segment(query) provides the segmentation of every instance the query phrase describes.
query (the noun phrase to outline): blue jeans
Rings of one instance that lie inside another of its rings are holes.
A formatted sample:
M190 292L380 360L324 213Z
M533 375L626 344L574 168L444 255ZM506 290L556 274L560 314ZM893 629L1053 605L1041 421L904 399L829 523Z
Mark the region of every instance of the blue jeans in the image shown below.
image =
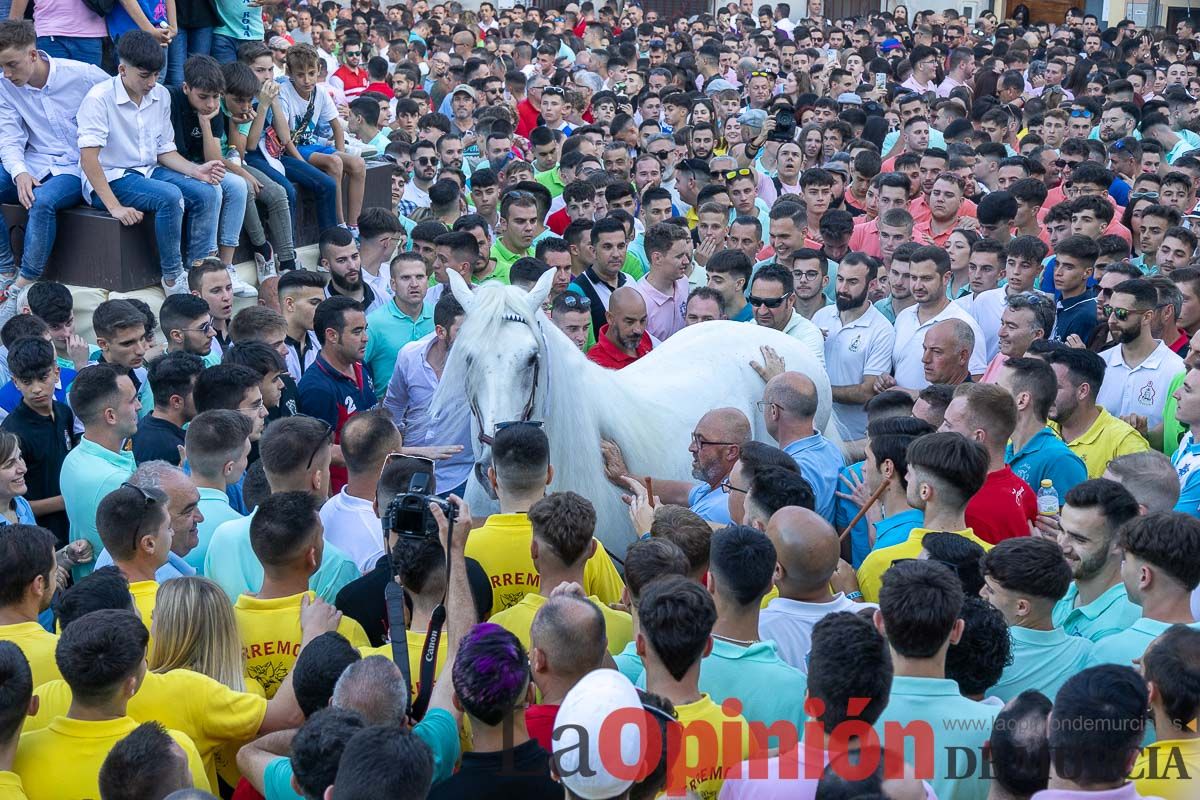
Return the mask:
M40 186L34 187L34 202L29 211L24 233L24 245L21 262L20 276L33 282L41 278L54 243L58 211L80 204L82 197L81 180L73 175L63 174L45 178ZM7 172L0 166L0 203L19 203L18 195L15 184ZM16 266L8 235L0 236L0 273L10 274L15 271Z
M221 197L219 188L187 177L168 168L158 167L151 179L133 171L110 183L111 189L121 204L146 212L154 212L155 235L163 278L169 281L179 278L183 272L181 249L184 210L188 211L190 232L188 250L189 263L211 255L216 249L216 229ZM91 201L94 207L104 209L104 204L93 191Z
M102 38L69 37L65 36L37 36L37 48L54 57L72 59L101 67L103 44Z
M287 178L312 193L316 202L316 208L319 228L323 230L337 226L337 181L322 171L307 162L285 155L280 160L284 166Z
M210 55L222 64L237 62L237 49L247 40L242 40L221 34L213 33Z
M218 242L221 246L234 247L238 245L245 216L249 187L245 180L240 176L227 171L220 184L220 191L222 195L218 227Z
M213 28L209 27L195 28L181 28L169 46L167 56L167 73L166 84L170 86L177 86L183 83L183 70L186 59L193 55L209 55L212 47Z

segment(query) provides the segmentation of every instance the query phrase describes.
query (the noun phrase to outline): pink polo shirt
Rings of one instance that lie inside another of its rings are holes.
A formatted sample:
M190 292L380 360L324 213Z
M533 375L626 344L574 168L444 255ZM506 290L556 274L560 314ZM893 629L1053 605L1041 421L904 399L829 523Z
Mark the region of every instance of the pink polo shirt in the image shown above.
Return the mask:
M87 8L81 0L38 0L34 5L34 23L37 36L65 36L85 38L98 38L107 36L106 21Z
M684 311L689 291L689 284L686 277L678 279L673 286L671 294L664 294L648 282L647 277L645 275L634 284L634 288L643 296L647 307L647 332L653 337L661 341L684 327Z

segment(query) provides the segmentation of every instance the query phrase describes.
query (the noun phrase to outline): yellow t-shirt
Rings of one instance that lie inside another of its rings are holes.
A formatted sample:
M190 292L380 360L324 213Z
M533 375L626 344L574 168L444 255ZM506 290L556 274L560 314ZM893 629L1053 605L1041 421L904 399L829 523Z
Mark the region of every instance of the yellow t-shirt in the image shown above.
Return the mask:
M857 573L859 588L863 595L863 601L877 603L883 575L895 560L917 558L921 553L923 546L922 542L925 534L941 532L922 528L914 528L905 542L878 550L872 551L862 563ZM986 551L991 549L992 545L977 537L970 527L959 531L954 531L980 546Z
M543 606L547 599L540 594L530 593L515 605L496 614L490 621L503 627L515 635L528 651L530 647L530 630L536 612ZM632 620L630 614L610 608L597 597L591 595L588 599L600 609L604 617L608 652L614 656L620 654L633 638Z
M407 646L411 683L411 694L414 699L421 689L420 678L421 659L425 641L426 631L407 630ZM360 654L365 657L377 655L393 660L391 643L376 647L359 647ZM440 674L446 658L446 632L443 626L442 635L438 643L438 648L435 663L435 676Z
M215 753L227 744L234 743L239 747L255 738L265 716L267 703L261 694L238 692L203 674L184 669L177 669L163 674L147 672L139 691L128 701L127 716L137 722L156 721L168 728L180 731L193 742L202 759L210 784L216 786ZM37 687L35 691L39 698L38 714L26 721L25 732L44 729L57 718L65 716L72 700L71 690L64 680L56 680Z
M61 679L61 675L56 664L55 655L58 638L55 634L48 632L37 621L0 626L0 641L11 641L19 647L28 661L32 672L34 687L51 680Z
M156 581L138 581L129 583L129 589L136 607L143 622L149 631L151 626L152 614L155 606L157 593L159 585Z
M18 745L13 770L20 777L27 795L33 800L76 800L100 797L98 779L99 771L110 750L141 724L129 716L103 721L85 721L59 716L43 729L24 733ZM195 745L186 734L169 729L168 733L182 748L186 754L195 787L207 791L211 786Z
M526 513L492 514L483 526L471 532L467 540L465 556L476 560L490 579L493 595L492 615L516 605L526 594L539 592L539 579L530 554L532 528ZM598 540L596 552L585 565L585 593L598 597L603 603L616 603L620 601L624 585L609 556Z
M246 675L261 685L268 699L272 698L290 671L300 651L303 636L300 624L300 606L302 597L315 598L315 593L309 592L266 600L244 594L239 597L234 607L234 611L246 661ZM337 629L356 648L370 645L369 640L359 623L344 615Z
M1131 772L1138 794L1145 797L1157 797L1163 800L1193 800L1200 795L1200 739L1162 740L1143 748Z
M27 800L20 777L15 772L0 771L0 800Z
M1086 432L1073 441L1066 443L1071 451L1085 462L1089 479L1100 478L1109 462L1122 455L1144 451L1150 449L1147 441L1131 426L1111 414L1102 407L1098 407L1100 411L1099 415ZM1057 422L1050 421L1049 426L1061 439L1061 431Z
M697 702L675 706L676 715L684 730L683 734L687 743L684 766L680 773L690 775L686 788L704 800L716 800L723 784L725 774L748 757L750 750L750 738L748 725L743 715L729 716L705 692ZM688 727L693 726L702 726L715 733L715 763L710 752L702 761L700 750L701 741L712 741L707 733L688 733ZM740 747L730 744L732 760L726 760L725 736L735 730L741 737ZM668 775L673 772L668 766Z

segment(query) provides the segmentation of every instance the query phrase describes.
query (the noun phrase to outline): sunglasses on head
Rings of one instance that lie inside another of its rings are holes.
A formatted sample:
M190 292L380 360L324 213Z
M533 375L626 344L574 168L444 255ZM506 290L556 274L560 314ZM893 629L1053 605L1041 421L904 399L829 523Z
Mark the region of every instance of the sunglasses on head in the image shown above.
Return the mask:
M590 310L591 306L591 302L589 298L571 293L564 293L562 302L565 307L569 309Z
M732 180L738 177L747 177L753 175L753 171L749 168L739 168L741 169L725 171L723 174L726 180Z
M565 91L562 87L550 86L542 90L543 95L549 95L561 97L565 97Z
M763 298L752 295L748 296L748 301L752 307L756 307L764 306L769 309L774 309L778 308L791 296L790 292L776 298Z
M1075 118L1091 118L1095 115L1091 111L1084 109L1072 109L1070 112L1070 117Z
M750 77L761 77L773 80L776 78L776 74L764 71L754 71L750 73Z

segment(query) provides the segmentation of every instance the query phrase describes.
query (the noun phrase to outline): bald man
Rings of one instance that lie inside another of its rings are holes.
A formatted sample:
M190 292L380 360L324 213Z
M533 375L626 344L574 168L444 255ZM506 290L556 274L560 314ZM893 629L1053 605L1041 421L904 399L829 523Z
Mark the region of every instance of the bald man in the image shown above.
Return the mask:
M633 287L620 287L612 293L605 316L607 321L599 330L596 344L587 353L588 359L603 367L616 370L627 366L650 352L655 343L647 331L648 315L644 297Z
M707 521L727 525L732 523L726 493L719 488L729 477L741 454L742 446L752 439L751 422L741 410L730 407L713 409L704 415L693 430L689 451L692 456L692 475L698 482L652 478L654 493L664 504L685 506ZM610 479L620 484L631 479L616 444L606 443L606 471Z
M795 460L803 476L813 488L817 512L832 525L839 472L845 465L845 460L839 447L815 430L813 422L818 406L816 386L810 378L798 372L784 372L772 378L766 385L761 406L767 432L789 456Z
M558 708L566 695L584 675L602 666L607 645L604 617L596 606L581 596L563 594L551 596L537 612L531 625L529 658L533 681L541 695L541 703L530 706L526 712L526 724L529 734L549 752L553 751L552 733Z
M826 615L842 611L856 612L863 608L876 606L852 601L841 593L834 594L830 589L830 580L837 568L840 555L840 543L837 534L829 523L813 511L798 507L785 507L774 514L767 525L766 534L776 549L775 583L780 595L770 601L759 617L759 633L763 640L774 640L780 659L805 673L813 626Z
M925 379L931 384L957 385L970 379L969 364L975 341L974 333L968 324L961 320L952 318L936 323L925 334L922 359Z

